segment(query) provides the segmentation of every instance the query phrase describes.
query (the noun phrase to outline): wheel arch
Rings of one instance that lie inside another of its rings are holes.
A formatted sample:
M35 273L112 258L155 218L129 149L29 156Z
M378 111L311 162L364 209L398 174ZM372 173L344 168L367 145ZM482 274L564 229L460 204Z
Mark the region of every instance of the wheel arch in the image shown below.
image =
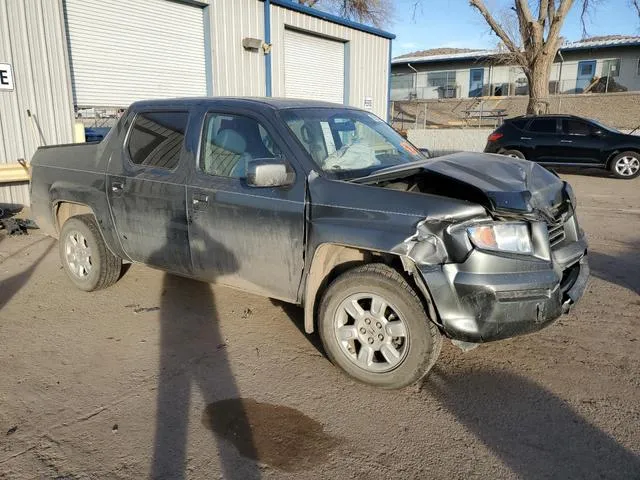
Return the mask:
M54 225L57 237L59 237L64 223L71 218L86 215L92 215L96 221L97 228L102 240L109 252L116 256L121 257L118 253L114 251L109 243L106 239L100 223L96 214L92 207L86 204L64 200L57 200L52 204L53 212Z
M318 246L315 250L306 280L304 290L304 325L306 333L314 333L316 326L317 314L320 301L324 292L332 281L345 271L360 265L370 263L384 263L394 269L406 279L424 303L431 320L437 325L437 314L429 291L414 263L410 258L393 253L373 250L333 243L325 243Z
M613 151L608 157L606 163L606 169L609 170L611 169L612 163L614 159L618 154L629 151L640 155L640 148L636 147L631 147L629 148L619 148Z

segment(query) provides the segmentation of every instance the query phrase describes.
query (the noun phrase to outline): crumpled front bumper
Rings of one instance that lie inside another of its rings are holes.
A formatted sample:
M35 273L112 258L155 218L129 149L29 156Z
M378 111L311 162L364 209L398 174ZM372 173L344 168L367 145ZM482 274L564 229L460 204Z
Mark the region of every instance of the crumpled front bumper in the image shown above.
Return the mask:
M540 330L550 324L580 300L586 288L589 275L586 239L583 237L553 252L552 261L531 257L498 255L486 252L474 251L464 263L418 267L431 295L441 327L450 338L461 341L477 343L503 339Z

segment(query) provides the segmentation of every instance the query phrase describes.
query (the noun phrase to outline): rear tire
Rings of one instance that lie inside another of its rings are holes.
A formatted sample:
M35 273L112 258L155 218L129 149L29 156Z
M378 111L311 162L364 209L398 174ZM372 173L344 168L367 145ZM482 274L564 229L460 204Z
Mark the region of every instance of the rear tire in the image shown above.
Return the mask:
M59 253L62 264L68 276L77 288L86 292L106 288L112 285L119 279L122 268L122 260L110 252L103 240L95 219L92 215L82 215L70 218L64 223L59 240Z
M398 272L384 264L367 264L348 271L333 281L325 292L320 304L318 322L320 336L329 359L352 377L364 383L388 389L401 388L415 383L427 374L438 358L442 344L442 338L438 329L429 319L416 292Z
M511 157L511 158L526 159L525 155L521 152L519 150L511 149L509 150L504 150L500 153L503 155Z
M640 155L638 152L630 151L626 151L618 154L611 160L609 168L610 170L616 178L625 179L632 179L638 177L640 174Z

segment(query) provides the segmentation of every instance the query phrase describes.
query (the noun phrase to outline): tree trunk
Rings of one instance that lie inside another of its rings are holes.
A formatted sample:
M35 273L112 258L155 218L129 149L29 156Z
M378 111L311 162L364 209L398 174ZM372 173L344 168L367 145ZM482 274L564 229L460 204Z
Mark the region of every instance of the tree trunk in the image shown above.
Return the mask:
M529 101L527 107L527 114L531 114L538 115L548 113L549 103L549 81L553 57L549 55L542 54L533 61L525 71L529 86Z

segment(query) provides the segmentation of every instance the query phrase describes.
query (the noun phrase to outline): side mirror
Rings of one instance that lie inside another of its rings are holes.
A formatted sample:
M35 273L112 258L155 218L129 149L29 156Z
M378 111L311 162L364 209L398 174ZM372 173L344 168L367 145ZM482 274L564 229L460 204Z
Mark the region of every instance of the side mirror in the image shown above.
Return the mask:
M256 187L278 187L287 186L293 184L295 179L295 173L288 162L284 159L270 158L263 158L261 159L255 159L247 161L246 172L246 181L249 186Z

